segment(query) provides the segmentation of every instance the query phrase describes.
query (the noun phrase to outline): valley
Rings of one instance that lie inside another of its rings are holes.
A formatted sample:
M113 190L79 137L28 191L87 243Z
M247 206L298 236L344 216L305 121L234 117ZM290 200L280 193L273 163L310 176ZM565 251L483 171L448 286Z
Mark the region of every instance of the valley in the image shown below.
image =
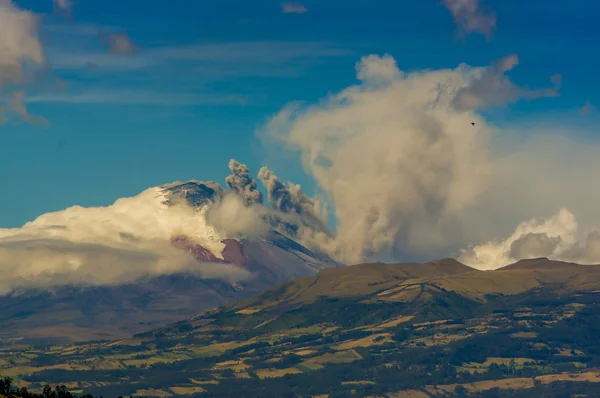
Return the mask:
M449 258L424 264L369 264L323 270L315 276L287 282L256 296L232 305L217 308L160 328L115 341L36 347L15 342L3 346L0 355L0 374L13 377L17 385L36 390L47 384L64 385L75 393L90 393L96 396L142 396L279 397L284 396L347 397L529 396L536 396L543 391L598 392L600 379L600 268L545 260L527 260L496 271L476 271Z

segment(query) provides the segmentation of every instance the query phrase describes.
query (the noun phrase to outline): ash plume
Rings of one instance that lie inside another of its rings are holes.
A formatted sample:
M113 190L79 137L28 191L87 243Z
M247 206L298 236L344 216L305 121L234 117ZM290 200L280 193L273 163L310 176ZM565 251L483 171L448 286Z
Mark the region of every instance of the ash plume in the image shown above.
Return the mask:
M306 172L315 182L330 204L337 222L333 239L311 241L333 257L348 264L385 259L427 258L462 254L464 263L481 268L492 268L505 265L516 257L547 253L584 262L594 261L595 246L593 221L597 212L589 198L600 196L600 186L588 183L596 179L593 171L600 167L600 144L599 140L575 141L569 128L514 125L500 128L489 124L481 112L521 100L557 96L561 80L555 75L548 78L554 86L539 89L518 85L506 74L518 64L517 55L510 55L487 66L473 67L463 64L453 69L429 70L406 72L400 70L391 55L362 57L356 67L359 83L327 96L315 104L292 103L282 109L257 134L267 148L274 148L279 153L299 154ZM496 242L497 236L507 236L524 220L545 218L562 208L577 209L575 216L588 224L569 235L538 235L546 231L530 231L502 244L502 250L490 249L480 242ZM296 208L281 184L265 178L270 190L274 207L284 210ZM479 248L467 259L468 248Z
M257 188L256 180L250 176L248 167L245 165L233 159L230 159L229 166L231 173L226 179L226 183L228 187L246 201L247 204L263 204L263 195Z

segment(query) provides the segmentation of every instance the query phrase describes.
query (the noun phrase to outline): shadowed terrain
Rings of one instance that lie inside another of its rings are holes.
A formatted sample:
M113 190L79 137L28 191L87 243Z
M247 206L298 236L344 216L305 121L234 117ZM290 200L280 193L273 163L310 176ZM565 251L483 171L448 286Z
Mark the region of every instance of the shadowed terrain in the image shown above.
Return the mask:
M183 250L189 251L201 262L211 262L239 267L251 274L249 279L238 283L204 278L191 274L181 274L147 277L130 284L101 286L60 286L48 289L19 289L0 297L0 340L21 338L33 343L59 343L98 340L112 340L177 321L202 311L257 294L282 282L315 274L321 269L338 265L327 257L314 253L283 235L273 232L267 240L227 240L222 259L218 259L203 247L180 236L175 238L173 244Z
M0 373L15 377L17 384L35 390L47 384L64 384L74 392L98 395L174 396L178 395L266 397L294 396L333 397L351 396L364 397L530 396L572 396L565 393L592 396L600 391L600 300L600 267L557 262L544 259L526 260L495 271L477 271L450 258L423 264L368 264L323 270L317 275L284 283L259 295L229 306L216 308L176 323L113 342L55 346L40 349L19 342L4 347L0 355Z

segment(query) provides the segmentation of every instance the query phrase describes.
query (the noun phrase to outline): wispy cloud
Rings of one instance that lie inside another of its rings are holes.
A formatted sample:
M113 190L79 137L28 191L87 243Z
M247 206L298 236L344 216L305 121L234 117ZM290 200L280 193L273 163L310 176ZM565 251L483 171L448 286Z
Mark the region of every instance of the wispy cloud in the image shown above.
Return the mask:
M545 88L532 90L526 87L522 87L512 82L506 74L517 66L519 62L518 57L514 54L503 58L488 67L484 69L480 69L480 74L471 80L471 84L458 90L451 104L457 109L463 111L470 111L495 106L504 105L516 102L521 99L534 99L546 97L556 97L559 95L558 91L562 83L562 77L556 74L550 77L550 81L553 86Z
M587 115L592 112L595 108L591 103L589 100L587 100L583 107L580 110L580 114L585 115Z
M284 63L310 59L314 60L329 57L349 56L351 52L334 44L325 42L290 42L284 41L266 42L258 41L254 42L201 43L179 46L170 46L150 47L129 57L116 57L99 50L84 48L69 52L56 48L49 48L49 56L50 62L56 69L79 69L88 64L93 64L99 68L103 68L127 70L162 66L178 63L186 63L200 67L208 65L223 64L242 66L250 64L269 64L275 67Z
M71 0L53 0L54 8L57 12L64 15L65 17L70 18L73 5L73 1Z
M243 79L258 77L265 78L296 77L328 58L354 56L353 52L332 42L284 41L207 42L172 45L163 43L141 43L143 50L135 51L135 46L127 39L113 43L113 51L107 51L105 46L98 38L98 32L102 32L103 40L110 45L109 37L113 39L125 30L119 27L103 27L87 24L75 25L61 24L44 27L48 65L61 76L68 76L69 89L59 93L38 91L28 102L51 102L97 104L105 103L128 104L140 103L167 104L250 104L258 98L254 95L245 95L257 90L253 83ZM218 82L222 89L216 90L210 87ZM225 83L228 88L223 88L221 83Z
M25 103L58 103L81 104L110 104L133 105L159 105L170 106L193 105L237 105L249 103L250 99L245 96L229 94L201 93L167 93L150 90L91 90L83 92L73 93L64 92L62 93L52 93L32 95L25 99Z
M444 0L444 4L452 14L459 31L459 35L465 35L474 32L478 32L484 35L489 39L491 36L492 32L496 27L496 15L494 11L488 10L490 11L483 10L479 0Z
M32 124L46 125L50 122L43 117L30 114L26 104L25 92L21 90L13 92L6 102L6 105L0 107L0 124L5 124L12 120L9 116L13 115L17 117L15 118L20 121Z
M284 2L286 3L281 3L282 10L284 13L303 14L307 12L308 11L306 7L303 4L290 2Z
M132 43L128 35L124 33L116 33L108 34L104 32L100 31L99 36L103 42L105 42L109 46L109 50L112 54L119 55L129 55L133 54L138 51L139 48Z

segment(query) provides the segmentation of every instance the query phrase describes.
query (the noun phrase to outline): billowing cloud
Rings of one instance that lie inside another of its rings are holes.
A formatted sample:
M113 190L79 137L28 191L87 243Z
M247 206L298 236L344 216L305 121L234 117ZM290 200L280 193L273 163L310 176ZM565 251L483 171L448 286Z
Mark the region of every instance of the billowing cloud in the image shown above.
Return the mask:
M370 55L363 58L361 62L356 65L357 74L357 78L368 85L386 84L402 77L402 73L398 68L396 61L391 55L387 54L381 57L374 55Z
M281 3L282 10L284 13L303 14L307 12L308 11L306 7L303 4L290 2L284 2L286 3Z
M28 77L26 66L31 65L35 67L41 67L44 63L44 56L41 43L38 34L38 19L33 13L19 8L10 0L0 0L0 55L0 88L9 84L23 83Z
M327 216L326 208L323 202L319 200L311 198L304 193L300 185L291 183L285 184L270 170L266 167L263 167L259 170L258 177L266 188L268 193L268 201L272 208L280 212L288 214L297 214L312 229L320 231L327 231L324 221Z
M215 278L233 282L245 280L252 277L249 272L231 264L218 263L223 257L224 239L264 239L275 229L312 247L320 248L332 244L332 237L319 217L320 204L303 193L299 185L281 183L271 172L264 168L259 173L265 184L270 187L269 196L272 207L265 206L246 165L232 159L229 165L233 174L226 179L230 189L225 189L215 182L198 181L176 182L149 189L134 197L120 199L110 206L93 208L73 207L57 212L45 214L19 228L0 230L0 295L18 287L41 287L64 284L100 285L129 283L143 277L182 272L192 273L204 278ZM198 245L213 254L203 258L214 259L217 263L200 262L193 254L177 243L183 240L187 244Z
M211 251L216 258L223 258L221 253L224 247L221 236L206 220L206 208L199 211L190 206L175 204L168 205L166 195L162 188L152 188L135 197L120 199L109 207L87 208L76 206L63 211L45 214L20 228L10 229L0 229L0 272L3 276L0 282L0 294L19 286L31 286L68 283L103 284L131 282L143 276L189 272L208 278L218 278L234 281L244 280L250 276L247 272L231 265L198 263L190 254L173 246L170 239L177 236L184 236ZM231 214L238 216L240 212Z
M263 198L262 193L258 190L256 180L250 176L248 167L245 165L233 159L230 159L229 166L231 173L226 179L226 184L231 190L235 192L249 204L263 203Z
M600 233L596 231L589 233L580 241L579 226L573 214L566 209L561 209L556 215L543 222L538 222L535 218L520 224L512 234L506 238L490 241L467 250L463 250L459 260L467 264L480 269L496 269L523 259L545 257L566 261L572 261L585 264L600 264Z
M588 181L594 180L593 170L600 168L600 146L598 142L577 143L565 131L515 126L501 130L488 125L479 111L520 99L540 96L513 83L503 74L518 64L515 56L507 57L488 67L470 67L465 64L453 69L401 72L391 57L363 57L357 68L360 83L333 94L315 105L291 104L275 115L258 135L271 146L275 142L300 155L305 169L331 204L337 222L335 239L322 249L348 264L385 258L405 259L409 256L427 257L458 254L459 250L506 234L523 220L533 217L546 217L564 207L576 209L580 217L591 220L596 212L588 197L600 196L600 188L590 187ZM532 253L548 252L552 246L573 243L561 235L561 240L533 235L505 248L516 256Z
M266 235L268 231L268 225L265 221L264 218L267 213L267 209L257 205L249 206L245 199L233 193L226 194L213 205L209 207L206 213L207 222L225 239L232 238L253 238L262 237Z
M462 35L468 34L472 32L478 32L484 35L489 39L491 36L492 32L496 27L496 17L495 12L483 10L479 1L480 0L444 0L445 5L451 13L459 30L459 34Z

